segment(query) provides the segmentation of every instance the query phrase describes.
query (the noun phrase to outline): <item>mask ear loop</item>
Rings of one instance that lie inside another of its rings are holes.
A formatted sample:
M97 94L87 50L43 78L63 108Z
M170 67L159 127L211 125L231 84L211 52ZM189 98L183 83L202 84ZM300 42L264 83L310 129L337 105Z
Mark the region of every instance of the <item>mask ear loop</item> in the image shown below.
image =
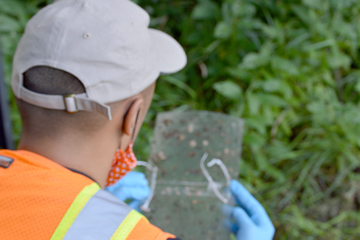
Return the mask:
M150 204L153 198L155 192L156 184L157 179L158 167L154 166L151 164L147 162L143 161L138 161L137 164L139 166L144 166L152 173L151 176L150 189L150 193L144 204L140 206L140 209L145 212L150 212L151 210L149 207Z
M229 202L230 197L228 196L227 198L222 195L219 191L217 187L217 185L209 173L205 166L205 162L208 156L208 152L205 152L201 159L200 164L201 169L204 175L208 181L210 186L214 192L217 197L225 204ZM229 186L231 181L231 178L228 170L222 160L213 158L207 165L209 167L213 167L214 165L218 165L221 169L223 172L226 179L226 183L228 187Z
M158 168L145 161L137 161L137 166L143 166L147 168L153 174L151 174L150 193L144 204L140 206L140 209L145 212L150 212L151 210L149 207L150 204L154 195L156 184ZM140 109L139 109L136 117L134 129L132 135L132 140L133 140L135 135L137 122L139 117Z
M145 161L137 161L137 166L143 166L147 168L152 173L151 176L150 189L150 193L144 204L140 206L140 209L145 212L150 212L151 210L149 207L155 192L156 184L158 169L157 167ZM132 138L133 140L135 135L136 129L136 127L140 111L140 109L139 109L136 117L134 129L132 136Z
M132 136L131 140L132 138L132 142L134 140L135 132L136 132L136 128L139 116L140 110L140 108L137 113L137 115L135 121L135 125L133 131Z

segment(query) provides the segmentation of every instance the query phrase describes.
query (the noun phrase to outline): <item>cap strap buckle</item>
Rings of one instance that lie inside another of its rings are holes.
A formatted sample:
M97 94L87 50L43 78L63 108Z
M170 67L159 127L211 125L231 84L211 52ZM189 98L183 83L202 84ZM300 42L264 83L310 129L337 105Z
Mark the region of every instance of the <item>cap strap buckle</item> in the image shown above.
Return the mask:
M70 94L62 96L63 95L50 95L37 93L29 90L21 86L19 98L27 102L36 106L46 108L48 109L65 110L69 113L75 113L79 111L87 111L100 113L106 117L110 120L112 119L110 106L107 105L92 99L89 99L86 93L76 94Z
M63 97L64 101L65 109L68 113L75 113L79 111L77 104L76 98L75 94L70 94L68 95L64 95Z

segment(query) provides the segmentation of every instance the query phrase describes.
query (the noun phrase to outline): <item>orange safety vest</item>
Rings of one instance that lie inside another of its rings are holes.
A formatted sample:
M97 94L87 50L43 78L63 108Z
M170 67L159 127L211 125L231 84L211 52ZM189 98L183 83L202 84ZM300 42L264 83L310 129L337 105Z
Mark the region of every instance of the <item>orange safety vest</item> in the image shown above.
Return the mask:
M22 150L15 151L5 150L0 150L0 240L6 240L27 239L31 240L52 239L94 239L98 240L107 239L121 240L126 239L163 240L176 237L164 232L148 222L146 218L109 193L101 189L99 185L83 175L75 173L56 163L37 154Z

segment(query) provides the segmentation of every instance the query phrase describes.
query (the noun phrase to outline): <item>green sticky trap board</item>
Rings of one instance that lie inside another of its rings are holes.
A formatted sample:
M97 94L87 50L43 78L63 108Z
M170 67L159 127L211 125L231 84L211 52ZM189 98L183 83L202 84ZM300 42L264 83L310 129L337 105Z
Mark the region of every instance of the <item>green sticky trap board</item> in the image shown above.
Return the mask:
M243 128L243 121L238 118L223 114L205 111L190 111L186 112L168 112L162 113L157 116L154 135L149 162L159 167L157 178L155 193L150 205L151 212L144 213L151 223L170 233L174 234L179 238L188 240L195 239L218 239L224 240L229 239L229 232L223 227L223 216L221 210L223 204L208 185L208 181L201 170L200 165L200 160L206 151L209 155L206 162L214 158L221 159L227 167L232 178L238 178ZM214 166L208 169L211 176L218 185L223 194L226 190L226 179L219 166ZM149 171L147 174L150 180Z

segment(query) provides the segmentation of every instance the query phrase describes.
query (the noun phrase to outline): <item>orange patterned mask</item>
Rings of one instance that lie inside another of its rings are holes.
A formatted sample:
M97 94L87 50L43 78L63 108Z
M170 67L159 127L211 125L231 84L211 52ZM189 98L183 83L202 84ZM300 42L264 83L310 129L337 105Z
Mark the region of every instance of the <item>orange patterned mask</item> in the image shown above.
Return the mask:
M112 167L109 173L106 187L110 186L114 184L127 174L129 172L136 167L137 163L137 160L133 151L133 142L131 142L125 152L124 150L120 149L116 152L114 157Z

